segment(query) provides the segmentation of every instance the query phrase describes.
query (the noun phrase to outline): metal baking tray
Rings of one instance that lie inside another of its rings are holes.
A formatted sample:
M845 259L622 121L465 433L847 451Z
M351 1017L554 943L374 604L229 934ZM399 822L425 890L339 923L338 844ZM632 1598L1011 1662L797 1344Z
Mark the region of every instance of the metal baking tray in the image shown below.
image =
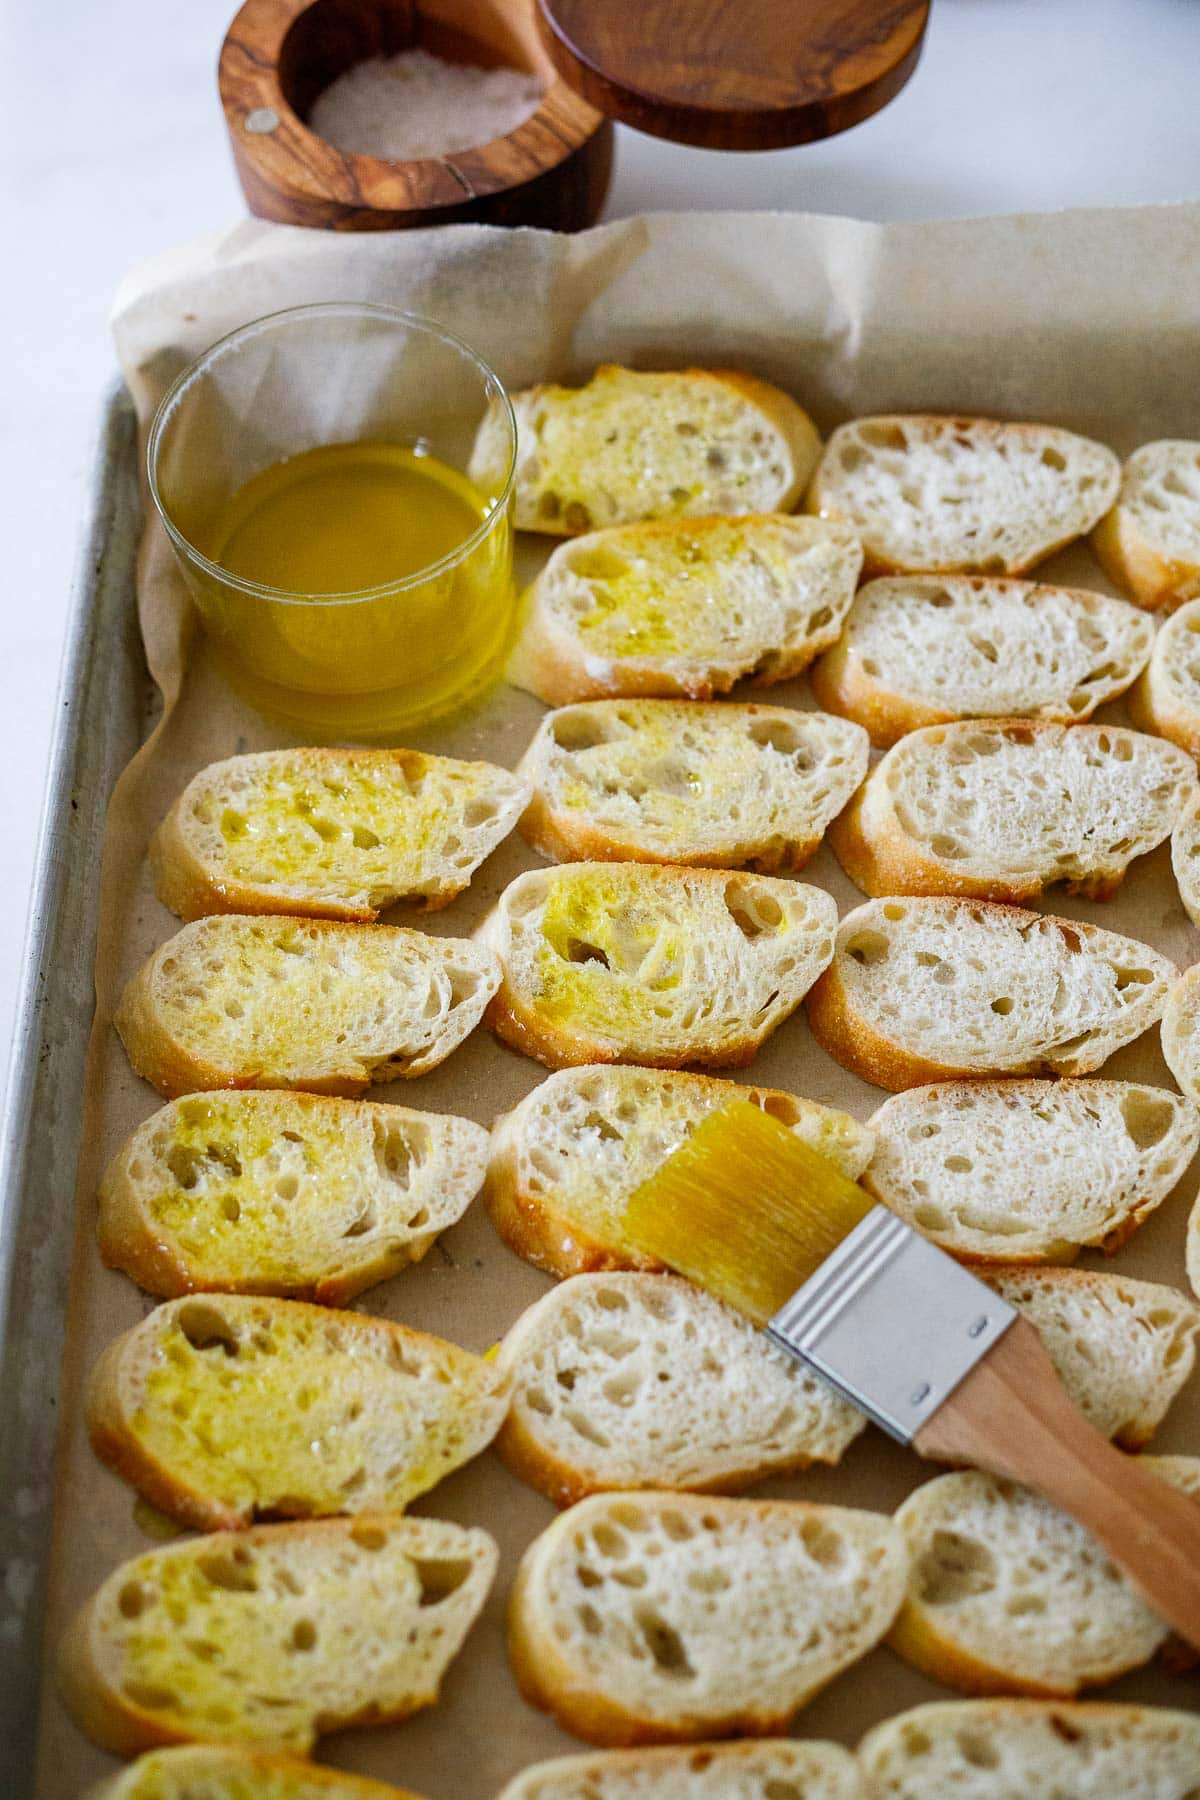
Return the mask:
M40 1676L46 1566L51 1526L57 1411L73 1236L71 1219L81 1129L84 1070L94 1001L93 964L104 822L112 786L148 728L153 692L136 618L135 561L141 522L134 409L123 383L107 394L101 415L88 512L73 591L25 947L23 972L0 1137L0 1795L20 1800L31 1788Z

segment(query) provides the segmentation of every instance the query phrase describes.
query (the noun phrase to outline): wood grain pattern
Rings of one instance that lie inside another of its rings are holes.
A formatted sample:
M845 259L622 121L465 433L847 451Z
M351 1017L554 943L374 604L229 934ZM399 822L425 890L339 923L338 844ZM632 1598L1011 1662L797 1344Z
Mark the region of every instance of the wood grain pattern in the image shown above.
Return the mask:
M918 1453L938 1461L970 1465L1030 1487L1081 1523L1100 1543L1154 1611L1192 1646L1200 1647L1200 1502L1164 1483L1132 1457L1119 1452L1085 1421L1065 1392L1036 1331L1027 1319L1019 1318L942 1405L913 1441Z
M851 127L880 109L904 86L916 66L930 7L924 0L688 0L537 0L538 21L547 50L565 81L605 113L652 134L711 149L762 150L814 141Z
M602 207L611 174L613 126L559 79L539 40L529 0L246 0L225 37L219 64L219 88L239 178L252 213L281 222L342 230L380 230L468 220L576 230L594 222ZM309 130L304 119L316 96L345 69L366 58L392 55L417 45L449 58L491 67L506 63L539 71L549 84L540 108L506 137L450 156L399 162L341 152ZM279 120L272 130L256 131L246 123L267 111Z

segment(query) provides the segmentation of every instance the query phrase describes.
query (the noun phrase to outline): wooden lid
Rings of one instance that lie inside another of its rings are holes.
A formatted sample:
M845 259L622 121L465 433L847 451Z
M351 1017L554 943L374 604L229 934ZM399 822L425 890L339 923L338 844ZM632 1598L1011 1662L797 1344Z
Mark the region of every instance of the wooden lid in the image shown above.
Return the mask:
M684 143L723 150L766 150L815 141L848 128L875 113L901 90L916 66L929 12L928 0L537 0L538 25L546 48L563 79L596 108L647 133Z

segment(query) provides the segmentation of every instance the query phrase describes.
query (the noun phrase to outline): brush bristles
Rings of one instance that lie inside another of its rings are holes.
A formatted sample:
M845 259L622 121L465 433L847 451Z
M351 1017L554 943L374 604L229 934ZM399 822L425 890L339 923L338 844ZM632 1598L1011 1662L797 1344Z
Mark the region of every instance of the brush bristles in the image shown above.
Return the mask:
M875 1204L873 1198L777 1120L744 1100L711 1114L630 1198L623 1219L623 1235L632 1245L718 1297L762 1328Z

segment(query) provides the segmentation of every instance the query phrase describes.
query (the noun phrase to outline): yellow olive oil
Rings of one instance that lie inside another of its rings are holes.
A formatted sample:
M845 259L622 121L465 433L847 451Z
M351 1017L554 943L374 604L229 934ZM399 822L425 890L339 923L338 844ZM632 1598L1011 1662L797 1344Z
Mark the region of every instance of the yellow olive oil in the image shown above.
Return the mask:
M511 517L456 469L432 455L391 443L366 441L320 446L266 468L233 495L213 519L203 548L211 561L237 579L276 593L251 593L213 578L205 583L205 616L219 653L236 683L259 708L339 734L378 735L449 710L476 695L499 672L513 612Z
M434 457L388 443L364 442L320 446L265 469L236 493L221 514L214 532L211 558L237 577L294 594L316 596L354 593L404 580L455 552L482 523L487 507L465 476Z

